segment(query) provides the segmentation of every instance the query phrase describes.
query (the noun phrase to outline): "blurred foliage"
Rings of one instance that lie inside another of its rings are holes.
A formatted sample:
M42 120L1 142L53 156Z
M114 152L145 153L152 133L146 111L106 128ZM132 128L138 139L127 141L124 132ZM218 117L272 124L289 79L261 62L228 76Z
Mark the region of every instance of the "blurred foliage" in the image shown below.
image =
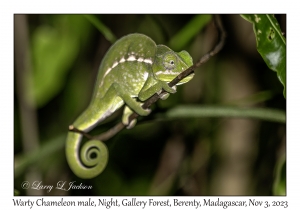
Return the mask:
M245 108L225 106L220 107L218 106L204 106L200 105L186 106L181 106L179 105L172 109L169 109L165 114L165 116L157 115L161 118L189 118L212 117L219 117L217 118L224 117L255 118L257 119L268 120L272 122L276 122L285 123L286 119L285 112L280 110L263 108Z
M194 38L209 21L211 21L211 19L212 15L196 15L179 31L173 36L169 42L168 46L175 51L179 51L183 49L190 41L194 39Z
M64 86L66 76L71 67L78 56L81 44L86 40L89 35L88 31L90 26L86 20L77 15L68 16L64 15L53 16L53 18L49 24L45 24L38 27L32 32L31 47L32 52L33 74L33 78L28 78L31 85L29 85L30 89L31 97L34 101L32 103L38 107L42 107L58 94Z
M127 34L136 32L146 34L158 44L165 44L178 51L185 50L189 52L195 61L211 49L218 39L211 15L111 15L27 15L29 35L29 51L31 58L33 78L24 78L30 88L31 102L38 116L38 128L40 148L25 154L22 147L21 117L19 111L21 102L15 92L14 117L15 191L22 195L28 193L20 187L30 166L34 165L41 171L43 184L56 186L59 180L92 186L93 190L73 190L67 191L53 190L48 194L45 190L44 195L280 195L285 195L285 181L285 140L286 136L285 119L286 102L282 94L282 87L273 73L268 70L268 66L257 52L254 33L250 24L238 15L221 15L228 37L223 50L216 56L198 69L192 81L177 88L177 93L172 95L165 101L160 101L152 106L152 114L147 117L140 117L136 127L130 130L124 130L106 142L110 153L109 162L104 172L93 180L83 180L76 177L70 170L65 158L64 145L68 127L86 107L90 100L100 62L113 41ZM107 130L120 120L121 109L90 133L95 135ZM260 110L256 118L230 118L238 112L245 117L249 117L245 110ZM285 31L285 15L276 15L281 30ZM30 119L25 119L26 123L31 123ZM214 107L219 111L214 114ZM225 106L230 106L226 112ZM203 105L209 109L202 109Z
M20 195L20 192L18 190L14 189L14 196L16 196Z
M116 40L116 38L114 34L110 31L110 29L105 26L101 21L102 20L96 19L98 18L94 15L88 14L90 15L84 15L99 31L100 32L102 33L105 38L113 44Z
M286 195L286 157L283 155L277 162L275 174L275 178L276 177L274 182L273 189L274 195Z

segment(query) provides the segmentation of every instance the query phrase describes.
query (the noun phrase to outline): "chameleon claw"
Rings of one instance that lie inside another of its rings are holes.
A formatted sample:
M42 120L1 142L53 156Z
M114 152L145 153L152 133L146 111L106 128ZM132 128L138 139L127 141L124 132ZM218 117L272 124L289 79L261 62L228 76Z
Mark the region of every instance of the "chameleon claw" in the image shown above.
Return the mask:
M164 93L161 95L160 94L160 99L165 100L169 97L170 94L166 92Z
M132 119L126 127L128 129L132 129L136 124L137 120L135 119L133 119L133 121Z

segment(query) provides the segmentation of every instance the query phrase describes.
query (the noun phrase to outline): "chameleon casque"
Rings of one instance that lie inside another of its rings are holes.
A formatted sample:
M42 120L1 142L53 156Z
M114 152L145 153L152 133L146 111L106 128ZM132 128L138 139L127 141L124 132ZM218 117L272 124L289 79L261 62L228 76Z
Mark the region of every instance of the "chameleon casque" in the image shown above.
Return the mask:
M150 38L142 34L130 34L121 38L113 44L104 57L99 68L97 79L91 101L88 107L76 120L72 126L85 132L89 132L92 129L100 122L107 118L118 109L125 104L122 121L128 128L132 128L135 124L136 120L129 122L129 117L133 111L142 116L148 115L151 110L146 110L141 107L144 101L156 93L160 94L163 88L167 93L161 99L166 99L170 93L176 92L176 86L170 88L167 83L171 81L184 70L193 65L192 57L185 51L175 53L171 49L164 45L158 45ZM104 143L98 140L89 140L80 148L82 134L69 131L67 136L66 145L66 157L69 165L74 174L81 178L88 179L95 177L103 171L108 161L108 151ZM185 83L192 79L193 73L187 77L181 80L177 85Z

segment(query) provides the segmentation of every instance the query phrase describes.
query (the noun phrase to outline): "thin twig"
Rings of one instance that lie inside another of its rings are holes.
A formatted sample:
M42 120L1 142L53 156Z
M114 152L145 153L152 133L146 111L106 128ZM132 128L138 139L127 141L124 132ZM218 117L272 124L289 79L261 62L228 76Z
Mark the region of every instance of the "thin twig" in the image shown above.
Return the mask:
M196 63L180 74L169 83L168 84L171 88L184 78L193 73L195 69L199 67L206 62L213 56L217 54L223 47L225 42L226 37L226 33L223 26L221 21L219 15L215 15L215 22L218 30L218 34L220 34L220 37L218 42L212 50L200 58ZM121 122L119 122L119 123L109 130L97 136L91 136L83 131L77 129L73 127L68 129L71 131L80 133L89 139L95 139L99 140L104 141L109 139L125 128L125 125ZM163 90L162 91L158 96L158 94L154 94L153 96L146 100L142 106L142 108L147 109L161 97L165 92L167 91ZM129 122L130 122L134 119L136 119L139 115L135 113L132 113L129 118Z

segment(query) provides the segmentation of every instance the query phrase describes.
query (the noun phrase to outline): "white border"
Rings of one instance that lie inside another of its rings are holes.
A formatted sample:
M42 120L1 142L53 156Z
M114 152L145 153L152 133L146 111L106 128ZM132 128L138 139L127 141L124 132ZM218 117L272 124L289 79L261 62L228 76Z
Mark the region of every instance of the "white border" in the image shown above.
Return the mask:
M0 76L1 92L1 107L0 111L1 119L1 168L1 206L6 207L13 207L13 186L13 128L14 124L13 113L13 78L14 74L13 63L13 14L16 13L219 13L223 14L238 13L287 13L287 77L287 123L287 197L252 197L258 200L287 200L289 203L289 209L296 209L299 205L299 179L300 175L299 164L299 118L299 72L299 37L298 33L299 23L298 6L295 1L285 2L272 0L264 1L237 1L160 1L155 0L149 1L132 1L128 0L122 1L93 1L89 0L81 1L64 1L60 0L44 1L37 0L33 1L19 1L2 1L0 6L1 14L0 52L1 64ZM235 200L245 200L249 197L222 197L222 199ZM79 197L64 197L65 200L79 200ZM36 197L23 197L23 199L39 199ZM193 197L179 197L183 200L188 200ZM222 209L219 207L212 207L208 209ZM153 197L156 199L164 199L164 197ZM50 198L56 201L59 197ZM203 199L206 197L195 197L198 199ZM138 197L148 199L151 197ZM249 207L246 209L259 209ZM122 209L120 208L110 208L113 209ZM123 197L117 197L119 200ZM179 209L187 209L185 208L176 208Z

